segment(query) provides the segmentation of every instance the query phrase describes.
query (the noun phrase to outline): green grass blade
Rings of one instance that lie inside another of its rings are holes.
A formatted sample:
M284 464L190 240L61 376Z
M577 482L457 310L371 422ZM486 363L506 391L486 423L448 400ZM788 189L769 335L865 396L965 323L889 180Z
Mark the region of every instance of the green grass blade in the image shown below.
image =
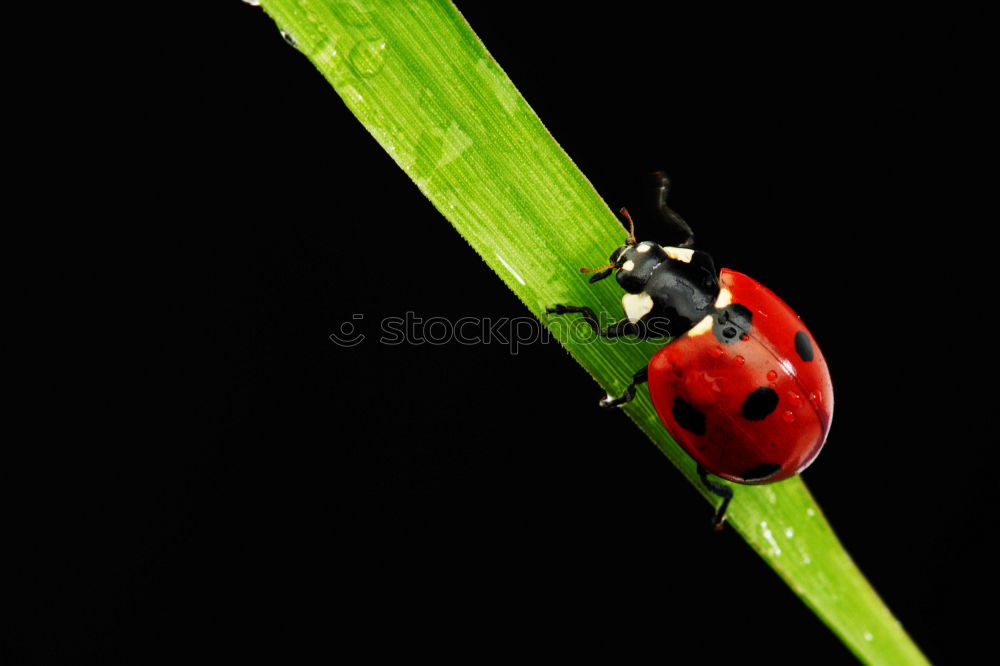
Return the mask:
M597 344L559 320L549 321L543 309L553 303L586 303L611 314L620 310L620 294L611 280L591 286L577 273L579 266L589 266L622 241L623 229L595 190L555 141L455 8L446 2L335 2L331 0L263 0L262 5L292 42L322 72L357 117L428 198L530 310L548 324L572 355L608 392L620 393L634 369L643 365L658 345L620 341ZM847 555L802 481L797 478L773 486L741 487L729 512L729 522L863 662L875 664L923 664L927 662ZM644 392L625 411L703 494L692 460L677 447L663 427Z

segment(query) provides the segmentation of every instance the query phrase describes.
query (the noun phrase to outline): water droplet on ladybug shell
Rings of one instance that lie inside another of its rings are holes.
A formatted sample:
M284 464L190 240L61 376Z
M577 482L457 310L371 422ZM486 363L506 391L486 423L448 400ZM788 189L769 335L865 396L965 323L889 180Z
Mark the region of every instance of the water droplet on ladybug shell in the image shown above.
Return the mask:
M770 370L767 374L767 380L770 382L774 382L777 378L778 374L775 370Z
M746 362L744 357L742 355L739 355L735 356L734 361L738 366L743 366Z
M724 352L721 346L716 346L709 348L708 353L711 358L716 359L721 358Z
M795 417L794 413L790 410L785 410L782 415L782 419L787 423L791 423L795 421Z

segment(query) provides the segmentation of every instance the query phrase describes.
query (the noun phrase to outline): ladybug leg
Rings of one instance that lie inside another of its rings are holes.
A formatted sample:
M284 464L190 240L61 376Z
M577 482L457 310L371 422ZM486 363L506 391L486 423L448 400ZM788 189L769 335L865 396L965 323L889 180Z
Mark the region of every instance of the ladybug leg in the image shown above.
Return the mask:
M733 496L733 491L731 487L709 480L707 471L699 464L697 470L699 476L704 486L712 493L724 499L716 511L713 518L713 525L717 531L721 530L724 524L726 511Z
M626 318L611 325L606 329L601 329L599 321L591 308L584 306L577 306L558 305L546 309L546 314L563 314L578 313L583 315L583 319L598 336L610 338L620 337L626 335L640 335L640 330Z
M656 189L656 208L665 222L675 230L681 240L676 246L684 248L694 246L694 234L690 227L680 216L667 206L667 199L670 189L670 181L663 172L656 172L652 174Z
M602 399L598 404L603 408L611 408L620 406L629 402L634 398L637 385L642 384L647 382L647 377L648 367L644 367L633 375L632 381L626 389L622 396L615 398L608 396Z

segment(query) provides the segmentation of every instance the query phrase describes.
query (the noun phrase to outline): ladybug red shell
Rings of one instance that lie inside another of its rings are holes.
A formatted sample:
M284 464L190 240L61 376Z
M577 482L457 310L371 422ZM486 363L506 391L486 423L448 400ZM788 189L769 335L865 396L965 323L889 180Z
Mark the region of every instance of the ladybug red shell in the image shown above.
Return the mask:
M720 274L716 311L664 347L649 361L648 382L652 401L665 426L684 450L710 473L742 485L777 482L799 473L813 461L825 442L833 413L833 393L829 372L821 350L799 317L776 295L751 277L724 268Z

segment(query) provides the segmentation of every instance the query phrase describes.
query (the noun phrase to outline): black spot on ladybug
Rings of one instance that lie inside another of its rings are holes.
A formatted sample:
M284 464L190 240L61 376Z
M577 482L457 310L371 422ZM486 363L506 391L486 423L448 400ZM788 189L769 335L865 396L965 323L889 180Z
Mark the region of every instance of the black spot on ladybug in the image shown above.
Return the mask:
M704 413L679 397L675 397L672 412L674 418L681 427L697 435L703 435L706 431L706 419Z
M778 473L781 469L781 465L769 463L764 463L749 469L738 476L745 481L763 480Z
M769 387L761 387L750 393L745 400L742 406L742 416L747 419L753 421L759 421L764 419L776 409L779 399L777 392Z
M739 304L732 304L719 310L714 319L713 326L713 333L718 340L725 344L731 344L739 341L741 337L747 334L751 328L752 312L744 306Z
M811 362L814 358L814 350L808 335L803 331L798 331L795 335L794 341L796 351L802 360L806 362Z

